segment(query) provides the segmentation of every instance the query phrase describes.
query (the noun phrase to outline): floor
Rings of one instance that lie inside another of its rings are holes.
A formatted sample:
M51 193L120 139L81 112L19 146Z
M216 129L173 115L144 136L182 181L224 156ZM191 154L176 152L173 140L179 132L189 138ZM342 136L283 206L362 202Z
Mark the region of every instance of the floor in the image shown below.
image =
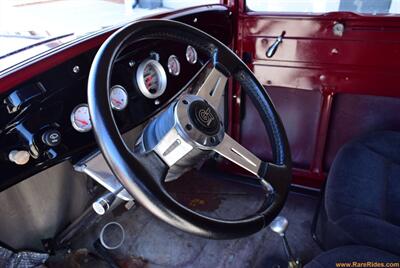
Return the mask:
M123 245L117 249L108 251L113 260L122 267L265 267L265 262L274 258L286 259L280 237L267 228L249 237L233 240L218 241L201 238L185 233L174 228L157 219L142 207L138 205L128 211L115 210L74 242L74 249L93 250L93 242L97 239L102 227L110 221L116 221L124 227L126 235ZM194 173L192 173L168 185L170 192L174 194L178 201L202 213L225 218L232 218L244 215L251 210L255 211L261 202L261 191L257 188ZM316 205L316 198L295 193L291 193L281 214L287 217L289 221L287 236L294 252L305 263L309 261L321 251L312 239L310 231L313 213Z

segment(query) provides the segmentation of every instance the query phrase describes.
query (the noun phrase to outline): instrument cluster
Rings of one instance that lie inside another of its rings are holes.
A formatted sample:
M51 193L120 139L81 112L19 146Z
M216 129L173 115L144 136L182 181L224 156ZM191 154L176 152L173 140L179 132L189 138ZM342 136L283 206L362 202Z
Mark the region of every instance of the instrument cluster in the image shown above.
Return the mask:
M171 96L171 94L165 94L167 89L174 92L167 92L175 95L176 91L181 89L176 88L176 81L181 75L182 69L189 69L199 63L197 50L193 47L189 45L184 49L181 48L181 53L170 53L150 51L147 56L139 61L134 60L134 55L118 62L115 70L117 78L113 79L113 84L110 90L110 97L109 102L112 109L117 113L124 111L128 106L130 101L141 100L147 102L151 100L153 106L159 106L163 101L163 94ZM88 105L84 102L74 107L71 113L71 124L76 131L84 133L92 129ZM185 75L193 76L193 71ZM130 77L129 82L127 82L126 76ZM124 79L120 78L123 71ZM128 70L125 66L129 66Z

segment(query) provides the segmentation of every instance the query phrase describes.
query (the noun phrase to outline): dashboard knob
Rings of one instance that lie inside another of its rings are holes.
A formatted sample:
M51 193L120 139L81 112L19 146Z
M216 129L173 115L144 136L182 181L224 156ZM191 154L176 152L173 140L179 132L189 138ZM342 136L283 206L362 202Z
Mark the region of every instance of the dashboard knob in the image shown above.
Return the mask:
M53 147L59 145L61 141L61 135L59 131L54 129L53 129L45 131L42 135L42 142L51 147Z
M24 150L14 150L9 153L9 160L13 162L18 165L24 165L29 161L30 157L30 153Z

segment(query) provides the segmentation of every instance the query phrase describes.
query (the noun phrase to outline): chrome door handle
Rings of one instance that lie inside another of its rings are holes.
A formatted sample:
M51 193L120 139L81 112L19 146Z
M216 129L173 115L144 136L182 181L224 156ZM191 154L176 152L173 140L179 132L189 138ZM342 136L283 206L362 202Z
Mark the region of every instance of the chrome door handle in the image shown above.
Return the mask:
M277 50L279 45L282 43L284 35L285 35L285 31L283 31L280 36L278 36L273 44L268 48L266 52L266 56L269 58L273 57Z

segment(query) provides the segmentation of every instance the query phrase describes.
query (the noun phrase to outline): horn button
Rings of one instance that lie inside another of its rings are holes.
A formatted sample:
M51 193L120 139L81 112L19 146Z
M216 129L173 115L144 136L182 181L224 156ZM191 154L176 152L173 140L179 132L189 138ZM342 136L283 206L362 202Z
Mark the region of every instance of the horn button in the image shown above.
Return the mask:
M194 125L197 129L205 134L210 136L214 135L218 133L220 129L220 123L218 115L211 105L210 105L204 101L198 100L191 103L189 109L189 114L190 118Z
M200 97L193 95L183 95L178 102L175 108L176 110L175 116L176 114L177 127L179 131L188 142L193 142L205 149L216 146L223 140L224 134L224 128L222 122L214 108L203 99Z

